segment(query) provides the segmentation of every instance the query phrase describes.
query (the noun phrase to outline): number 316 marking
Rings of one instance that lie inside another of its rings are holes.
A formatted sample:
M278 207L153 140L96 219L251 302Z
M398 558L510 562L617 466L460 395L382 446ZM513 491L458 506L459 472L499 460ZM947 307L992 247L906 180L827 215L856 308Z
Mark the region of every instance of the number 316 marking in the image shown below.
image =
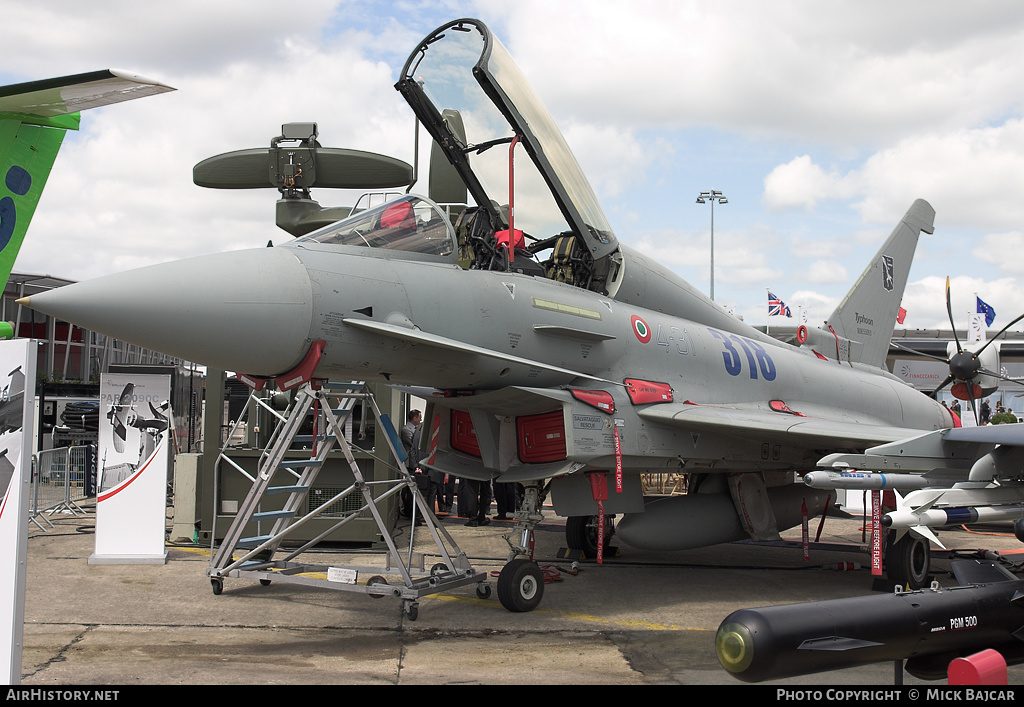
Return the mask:
M725 348L723 358L726 370L731 376L738 376L742 370L742 357L734 344L738 344L742 349L748 364L751 379L758 379L758 368L763 378L768 381L773 381L776 377L776 369L772 360L763 347L757 342L732 334L728 335L716 330L709 328L710 334L721 341Z

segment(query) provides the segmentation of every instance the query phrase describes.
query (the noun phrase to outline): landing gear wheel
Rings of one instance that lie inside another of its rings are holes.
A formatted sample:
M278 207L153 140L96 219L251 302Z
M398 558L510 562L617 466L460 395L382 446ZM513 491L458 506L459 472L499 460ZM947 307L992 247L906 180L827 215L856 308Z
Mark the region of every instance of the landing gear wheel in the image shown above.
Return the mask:
M491 589L489 585L485 584L481 585L477 585L476 592L477 597L484 600L488 599L491 595Z
M223 579L216 577L212 577L211 582L212 590L214 595L221 595L223 588Z
M544 581L542 572L536 563L524 558L518 558L512 560L504 566L499 575L497 585L498 598L503 607L512 612L524 612L531 611L539 605L544 591Z
M375 585L387 585L388 583L384 577L378 575L372 577L367 580L367 587L371 587ZM382 593L369 593L369 597L376 599L382 598L386 594Z
M587 559L593 559L597 557L598 539L598 515L591 516L572 516L567 519L565 527L566 540L568 547L572 549L581 550ZM613 521L614 516L605 515L605 530L604 547L608 548L612 536L614 532Z
M886 576L895 583L911 589L921 589L930 585L930 548L928 540L908 532L898 542L893 542L891 534L887 543L885 560Z

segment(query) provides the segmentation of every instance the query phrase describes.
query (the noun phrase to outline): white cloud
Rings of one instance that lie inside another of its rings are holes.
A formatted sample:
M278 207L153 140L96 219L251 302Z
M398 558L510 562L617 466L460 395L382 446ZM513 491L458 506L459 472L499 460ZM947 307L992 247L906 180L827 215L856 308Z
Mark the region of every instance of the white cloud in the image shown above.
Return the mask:
M1024 234L1020 230L1001 233L989 234L983 237L971 251L973 256L981 260L997 265L1000 271L1012 274L1024 274L1024 257L1020 257L1024 250Z
M764 179L764 202L770 209L781 210L791 208L802 208L809 211L813 209L820 200L842 198L852 193L852 180L834 171L827 172L819 166L813 163L809 155L803 155L775 168Z
M847 269L838 262L827 260L816 260L807 267L805 281L811 283L843 283L849 280Z

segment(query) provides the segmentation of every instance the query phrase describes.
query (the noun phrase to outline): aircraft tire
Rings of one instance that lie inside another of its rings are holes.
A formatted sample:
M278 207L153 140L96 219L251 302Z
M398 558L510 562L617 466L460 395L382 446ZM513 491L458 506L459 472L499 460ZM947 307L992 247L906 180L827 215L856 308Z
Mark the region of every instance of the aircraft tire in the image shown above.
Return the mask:
M598 515L591 516L571 516L567 518L565 527L566 541L569 548L582 551L587 560L597 558ZM605 530L604 547L607 548L613 533L613 516L605 515Z
M526 612L531 611L538 606L542 598L544 590L544 581L543 574L538 565L534 562L524 558L516 558L507 563L499 574L497 584L497 592L498 598L503 607L512 612Z
M886 571L886 576L896 584L911 589L920 589L929 586L931 580L930 573L930 547L927 539L908 533L896 543L890 539L887 544L885 561Z

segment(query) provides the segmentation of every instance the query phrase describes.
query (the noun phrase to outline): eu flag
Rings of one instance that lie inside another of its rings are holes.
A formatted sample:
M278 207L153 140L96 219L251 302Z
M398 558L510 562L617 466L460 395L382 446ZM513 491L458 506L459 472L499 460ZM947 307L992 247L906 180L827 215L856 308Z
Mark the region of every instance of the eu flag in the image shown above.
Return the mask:
M977 313L985 314L986 326L991 326L995 318L996 314L993 308L989 305L981 300L980 298L976 297L977 303Z

